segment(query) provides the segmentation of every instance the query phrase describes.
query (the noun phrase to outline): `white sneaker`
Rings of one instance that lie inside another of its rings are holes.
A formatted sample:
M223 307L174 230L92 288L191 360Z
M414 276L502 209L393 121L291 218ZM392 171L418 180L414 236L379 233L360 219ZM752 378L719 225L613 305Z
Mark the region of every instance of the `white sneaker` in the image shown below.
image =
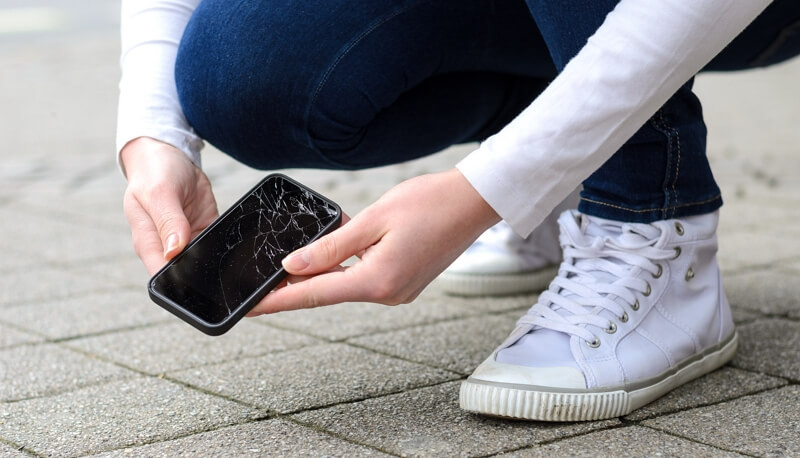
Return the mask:
M545 289L555 274L562 256L558 236L558 216L565 210L576 208L578 201L578 190L569 195L526 239L517 235L509 225L503 221L494 226L483 234L437 278L436 283L445 293L463 296L497 296L532 293Z
M508 338L461 386L460 404L463 409L491 415L543 421L577 421L610 418L624 415L662 396L678 386L721 366L733 357L738 342L729 306L721 285L720 274L716 259L718 213L646 224L624 223L586 216L574 211L564 213L559 219L564 260L556 277Z

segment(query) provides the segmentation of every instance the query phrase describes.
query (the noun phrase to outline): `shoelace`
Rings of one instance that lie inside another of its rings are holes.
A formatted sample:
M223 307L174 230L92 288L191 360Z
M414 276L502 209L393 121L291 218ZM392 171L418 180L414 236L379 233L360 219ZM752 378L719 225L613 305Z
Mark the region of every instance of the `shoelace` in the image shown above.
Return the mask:
M614 332L618 325L600 312L607 311L624 323L628 320L625 304L635 309L639 307L635 292L650 295L650 284L645 280L634 276L642 270L649 272L655 277L660 276L663 268L655 261L674 258L675 251L655 247L662 233L662 228L654 224L620 224L619 235L588 235L587 231L592 219L582 214L576 221L576 215L569 211L559 218L561 229L560 242L564 251L564 260L559 269L559 273L547 290L541 294L538 302L518 321L518 325L528 325L534 329L545 328L577 336L593 346L599 345L599 340L586 326L592 326Z

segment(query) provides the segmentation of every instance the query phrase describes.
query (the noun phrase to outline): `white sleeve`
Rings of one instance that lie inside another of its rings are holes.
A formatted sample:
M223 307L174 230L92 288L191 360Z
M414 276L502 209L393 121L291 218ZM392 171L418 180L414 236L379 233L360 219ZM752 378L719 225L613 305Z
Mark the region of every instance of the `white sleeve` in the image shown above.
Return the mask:
M118 111L116 146L118 160L121 149L130 141L138 137L147 136L171 144L184 152L196 165L200 166L200 152L204 143L194 132L184 117L178 99L174 75L174 68L177 51L184 29L200 0L122 0L121 19L121 63L122 73Z
M540 96L513 121L458 164L458 168L488 203L521 235L528 235L559 202L608 159L690 78L706 64L766 8L770 0L664 0L656 1L622 0L584 47Z

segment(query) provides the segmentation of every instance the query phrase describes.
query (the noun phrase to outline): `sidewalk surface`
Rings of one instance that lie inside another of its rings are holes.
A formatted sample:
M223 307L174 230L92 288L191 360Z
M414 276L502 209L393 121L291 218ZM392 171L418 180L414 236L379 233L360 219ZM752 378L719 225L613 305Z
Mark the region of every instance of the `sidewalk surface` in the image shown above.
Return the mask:
M118 48L116 1L94 0L68 3L50 0L55 7L31 9L27 0L0 0L0 257L0 456L162 456L359 455L485 456L508 453L512 456L800 456L800 95L800 61L764 71L699 77L696 87L705 104L710 132L709 154L727 200L722 214L720 260L742 343L732 363L623 418L597 422L552 424L506 421L467 414L457 408L458 384L503 338L536 297L462 299L445 296L433 285L413 304L392 308L368 304L348 304L243 321L224 337L208 338L161 310L147 298L145 273L134 253L120 203L125 183L113 160ZM446 170L471 149L466 145L423 160L365 172L292 171L288 173L341 203L352 215L400 180L425 172ZM223 209L262 176L209 150L203 158Z

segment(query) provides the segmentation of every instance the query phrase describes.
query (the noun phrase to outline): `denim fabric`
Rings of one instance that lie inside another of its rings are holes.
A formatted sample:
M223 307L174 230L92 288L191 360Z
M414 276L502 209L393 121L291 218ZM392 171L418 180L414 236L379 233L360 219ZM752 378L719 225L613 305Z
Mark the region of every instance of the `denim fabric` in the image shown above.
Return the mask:
M545 0L403 0L358 2L310 0L301 2L289 0L204 0L195 12L181 42L176 67L177 88L186 117L201 136L242 163L261 169L296 167L358 169L400 162L433 153L455 143L481 140L499 130L534 99L580 49L617 0L565 0L557 2ZM720 194L705 156L705 127L700 104L687 83L605 164L585 181L580 210L604 218L641 222L706 213L721 206ZM770 64L800 54L800 1L778 0L708 66L708 70L730 70Z

